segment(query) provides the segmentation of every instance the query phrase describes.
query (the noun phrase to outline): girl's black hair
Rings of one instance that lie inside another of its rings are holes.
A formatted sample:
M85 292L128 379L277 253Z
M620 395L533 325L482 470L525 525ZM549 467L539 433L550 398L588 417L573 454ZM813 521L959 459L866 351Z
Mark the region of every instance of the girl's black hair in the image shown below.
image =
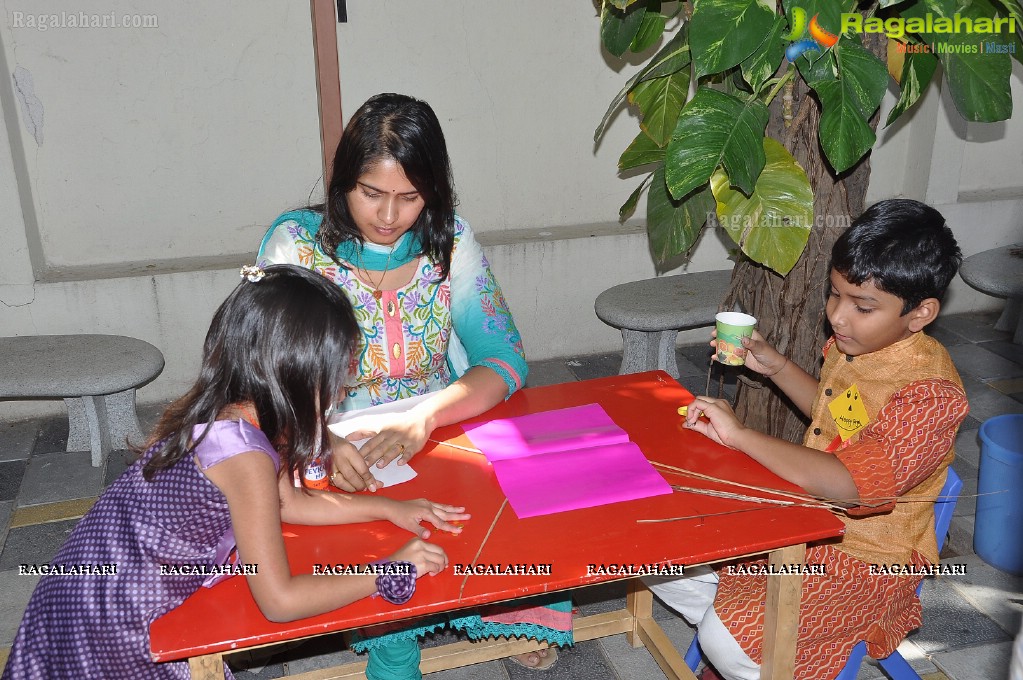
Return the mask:
M146 480L190 454L206 435L205 431L193 441L193 427L213 422L228 405L250 402L254 405L260 428L282 457L281 474L292 475L329 446L324 412L339 398L359 331L353 309L341 289L318 274L295 265L266 266L264 279L254 282L243 280L216 312L205 340L199 377L191 389L167 408L145 447L162 442L162 447L143 467Z
M325 204L309 207L324 215L317 239L323 251L337 263L336 250L340 243L350 240L364 241L349 211L346 195L356 187L358 179L380 161L390 159L396 161L424 200L425 207L411 230L420 238L423 251L438 267L441 281L448 276L454 240L454 223L456 198L449 158L441 126L433 110L427 103L405 95L384 93L371 98L357 110L344 130L335 154Z
M881 290L901 298L904 302L902 314L906 314L928 298L941 298L962 262L962 254L953 234L940 212L920 202L909 199L890 199L875 204L862 213L833 245L831 266L853 284L859 285L870 279Z

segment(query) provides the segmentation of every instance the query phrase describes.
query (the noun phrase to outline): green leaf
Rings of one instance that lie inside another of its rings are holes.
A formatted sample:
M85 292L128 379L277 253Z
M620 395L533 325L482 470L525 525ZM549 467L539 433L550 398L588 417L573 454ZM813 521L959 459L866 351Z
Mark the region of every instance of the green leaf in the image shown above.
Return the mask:
M644 15L642 25L633 40L630 46L630 50L636 53L640 53L653 46L658 40L664 32L667 20L666 16L662 14L648 10Z
M669 194L665 181L664 169L660 168L653 173L647 203L647 225L648 237L655 261L660 265L681 254L687 253L696 242L710 212L714 210L714 202L709 189L705 186L680 200L676 200Z
M1018 0L996 0L1004 8L1005 12L998 11L1000 15L1005 16L1006 15L1014 19L1016 33L1013 37L1012 42L1015 46L1014 50L1011 54L1017 61L1023 64L1023 4Z
M639 83L629 95L629 101L640 109L642 116L640 126L658 146L663 146L668 142L688 93L689 83L689 71L683 70L674 74Z
M721 170L716 171L711 179L710 187L716 200L717 219L729 235L749 258L772 269L784 276L792 269L805 247L813 222L813 192L805 172L783 146L773 138L765 137L762 144L767 162L749 198L731 188L729 177Z
M939 43L945 48L936 55L942 64L949 91L957 110L964 119L975 122L993 122L1008 119L1012 112L1012 99L1009 81L1012 67L1009 54L977 53L979 39L974 33L920 33L921 40L934 45ZM950 17L957 13L965 17L994 17L996 13L994 6L986 0L973 0L958 7L950 0L925 0L905 6L901 11L903 17L924 17L927 12L943 17ZM1009 40L1009 35L991 39L998 42Z
M630 145L622 154L619 160L618 166L620 170L627 170L656 162L662 162L665 157L665 149L659 146L644 132L640 132Z
M640 196L653 176L653 174L646 176L641 183L632 193L624 204L620 207L619 214L619 219L624 222L636 209Z
M639 1L640 0L606 0L607 4L609 4L618 9L624 11L631 5Z
M759 91L764 82L773 76L780 64L785 50L785 43L782 37L786 29L786 23L784 18L779 16L775 19L774 24L764 40L754 53L740 63L743 76L755 92Z
M688 24L684 24L670 41L664 46L635 77L636 83L678 72L691 64L691 54L688 41Z
M1006 15L1015 19L1015 25L1018 35L1023 39L1023 4L1018 0L996 0L1006 11Z
M865 118L869 119L880 105L888 85L888 74L886 64L861 45L858 37L852 40L843 38L833 49L838 67L838 77L843 80L855 98L858 108Z
M878 107L887 86L888 76L886 65L859 45L857 41L844 37L832 50L838 65L837 77L829 80L825 71L819 71L809 83L817 93L822 106L819 134L819 140L827 158L836 173L843 172L860 160L872 147L876 137L868 122Z
M837 74L833 53L829 51L823 54L813 52L805 53L796 60L796 67L800 74L809 86L815 89L817 84L836 80ZM813 59L807 58L810 54L817 56Z
M697 78L720 72L737 65L756 51L772 28L776 15L756 0L695 0L694 12L691 20L690 39Z
M945 70L945 78L950 87L950 94L957 109L965 120L977 122L993 122L1009 119L1012 113L1012 100L1009 80L1012 68L1010 56L1006 54L940 54L939 58ZM978 41L967 34L944 34L950 46L976 47Z
M601 15L601 41L605 48L614 56L619 57L627 51L642 26L646 10L645 6L639 5L623 12L609 4L604 4Z
M723 163L732 182L745 193L749 194L764 165L762 139L769 115L765 105L754 97L745 100L702 86L683 109L667 149L666 174L667 186L674 197L680 198L706 183L716 168Z
M857 105L854 95L843 80L819 83L815 89L822 104L822 111L819 130L819 140L827 158L836 173L841 173L859 161L872 147L876 137Z
M640 82L680 71L687 68L690 63L690 52L687 40L687 24L685 24L673 38L650 60L649 64L634 75L612 101L594 132L594 141L598 140L602 135L611 117L625 98L630 90Z
M890 125L917 102L930 83L938 62L937 58L928 53L906 53L900 78L901 93L898 101L886 120L885 127Z

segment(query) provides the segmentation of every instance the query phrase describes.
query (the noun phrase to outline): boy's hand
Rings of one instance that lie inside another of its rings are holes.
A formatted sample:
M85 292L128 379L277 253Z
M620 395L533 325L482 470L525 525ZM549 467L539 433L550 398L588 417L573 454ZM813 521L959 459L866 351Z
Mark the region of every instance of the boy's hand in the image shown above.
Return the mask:
M752 370L766 377L771 377L780 371L787 362L787 358L770 345L766 341L758 331L754 330L750 338L742 337L742 344L746 351L744 359L745 365ZM712 339L709 344L717 351L716 328L712 332Z
M448 558L443 549L434 544L428 543L419 538L413 538L389 558L393 561L404 561L413 563L416 568L417 578L429 573L436 574L443 570L448 565Z
M728 402L724 400L701 396L688 405L685 426L707 436L714 441L730 448L738 448L733 443L738 433L745 429L743 425L737 419Z
M781 371L788 359L765 341L763 337L755 330L750 338L742 338L743 347L746 348L745 365L752 370L766 377L771 377Z
M329 436L331 444L331 469L330 482L336 487L344 491L351 492L366 490L375 491L382 486L372 474L369 467L356 447L345 438L339 437L331 432Z
M468 519L472 516L464 512L465 507L434 503L424 498L404 502L394 501L387 518L398 527L408 530L423 539L429 538L431 531L421 525L422 521L428 522L438 529L457 534L461 532L462 528L449 523L453 521L462 521Z

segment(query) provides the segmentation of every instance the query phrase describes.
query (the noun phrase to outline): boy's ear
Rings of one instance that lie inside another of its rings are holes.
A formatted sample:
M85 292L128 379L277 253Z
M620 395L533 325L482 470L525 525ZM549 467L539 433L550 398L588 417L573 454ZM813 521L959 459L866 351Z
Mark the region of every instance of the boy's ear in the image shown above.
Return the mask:
M919 305L908 313L909 319L909 330L915 333L920 331L936 319L940 311L940 301L935 298L926 298Z

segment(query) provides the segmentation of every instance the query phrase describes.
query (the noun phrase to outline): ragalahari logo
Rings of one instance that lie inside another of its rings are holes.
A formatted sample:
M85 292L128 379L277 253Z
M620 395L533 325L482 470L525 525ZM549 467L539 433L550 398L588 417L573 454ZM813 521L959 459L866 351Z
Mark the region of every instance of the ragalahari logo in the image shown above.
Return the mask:
M834 46L838 41L838 36L829 32L820 26L818 22L818 15L815 14L807 25L805 9L796 7L791 10L792 29L789 35L785 36L786 40L793 41L786 50L786 57L791 62L807 51L815 51L822 52ZM808 28L810 37L803 37Z

